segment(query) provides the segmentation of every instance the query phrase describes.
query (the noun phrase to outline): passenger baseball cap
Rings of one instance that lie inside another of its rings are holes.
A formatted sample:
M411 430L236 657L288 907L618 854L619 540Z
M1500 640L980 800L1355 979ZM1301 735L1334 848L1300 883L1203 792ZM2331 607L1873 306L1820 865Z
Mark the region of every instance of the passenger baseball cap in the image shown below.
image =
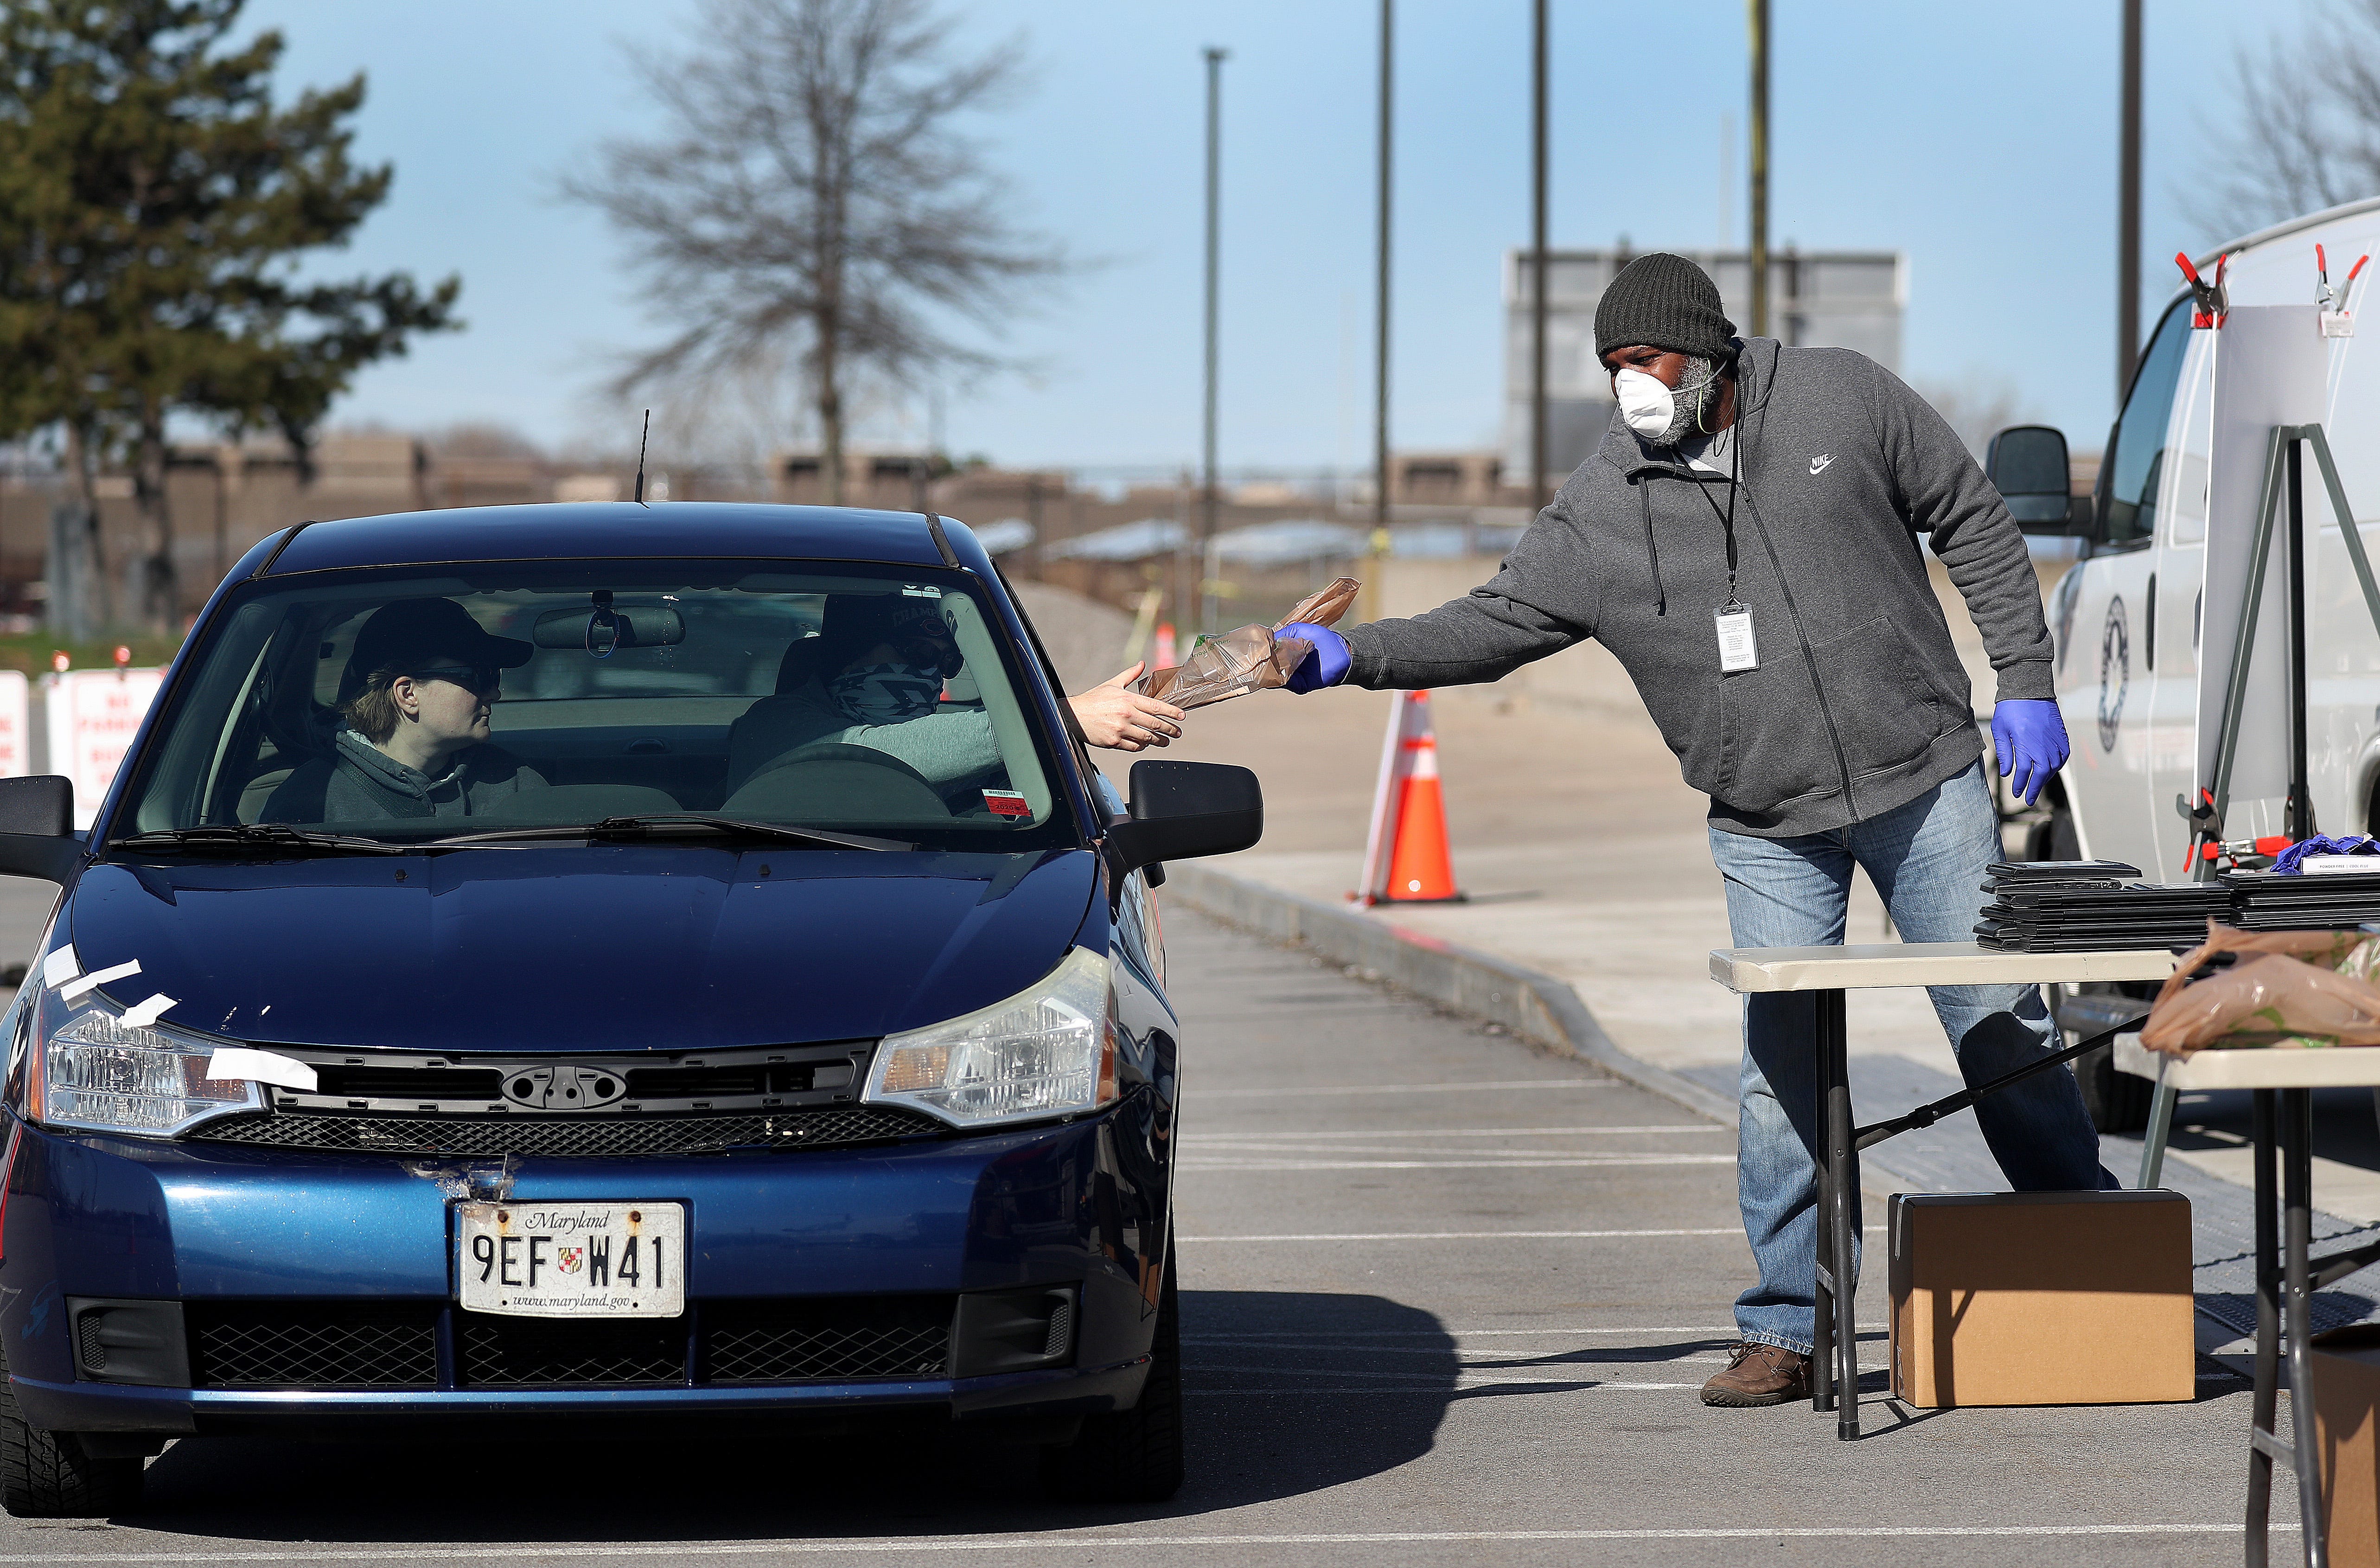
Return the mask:
M349 667L360 677L383 668L409 674L414 667L441 661L478 668L512 669L528 663L535 650L529 642L489 634L461 604L443 599L401 601L385 606L368 618L357 635Z

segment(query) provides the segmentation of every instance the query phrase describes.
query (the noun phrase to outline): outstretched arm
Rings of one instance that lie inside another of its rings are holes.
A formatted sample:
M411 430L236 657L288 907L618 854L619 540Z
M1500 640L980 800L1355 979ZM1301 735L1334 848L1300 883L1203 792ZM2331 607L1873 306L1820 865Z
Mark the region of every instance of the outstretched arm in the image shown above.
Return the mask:
M1163 747L1181 735L1180 722L1184 715L1180 708L1130 690L1130 684L1140 676L1147 665L1138 662L1100 685L1067 699L1090 745L1129 752Z

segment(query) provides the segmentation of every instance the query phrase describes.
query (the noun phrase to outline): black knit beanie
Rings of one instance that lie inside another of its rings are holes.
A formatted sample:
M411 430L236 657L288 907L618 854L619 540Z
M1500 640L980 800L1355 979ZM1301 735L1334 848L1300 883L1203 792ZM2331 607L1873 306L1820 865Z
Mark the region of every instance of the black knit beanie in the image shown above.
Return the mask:
M1633 259L1605 289L1597 308L1595 327L1597 359L1616 348L1642 345L1725 362L1731 358L1735 325L1726 317L1716 284L1695 263L1676 254L1654 252Z

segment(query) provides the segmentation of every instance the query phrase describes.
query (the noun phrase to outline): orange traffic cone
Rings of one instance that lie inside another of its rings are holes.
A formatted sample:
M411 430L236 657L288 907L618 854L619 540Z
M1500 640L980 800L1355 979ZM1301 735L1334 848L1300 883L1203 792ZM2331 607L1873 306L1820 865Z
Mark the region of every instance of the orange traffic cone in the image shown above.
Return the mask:
M1464 901L1453 877L1435 739L1427 690L1403 693L1392 711L1385 744L1366 857L1362 904Z

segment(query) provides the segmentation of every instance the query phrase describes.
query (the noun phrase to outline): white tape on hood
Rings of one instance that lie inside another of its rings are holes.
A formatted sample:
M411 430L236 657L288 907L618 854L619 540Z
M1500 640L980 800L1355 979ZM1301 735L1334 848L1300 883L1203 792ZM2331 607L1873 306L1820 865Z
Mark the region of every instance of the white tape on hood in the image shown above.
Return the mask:
M141 1003L128 1009L122 1015L120 1022L126 1028L144 1028L152 1024L165 1012L177 1004L176 1000L161 993L154 993Z
M207 1076L210 1080L247 1080L311 1092L319 1088L315 1069L305 1063L273 1052L241 1047L222 1047L213 1051Z
M44 986L55 990L80 973L79 960L73 947L69 942L55 949L46 955L42 965L42 979Z
M101 970L85 973L58 988L58 997L61 1002L71 1003L95 988L109 981L139 974L140 969L140 960L134 959Z

